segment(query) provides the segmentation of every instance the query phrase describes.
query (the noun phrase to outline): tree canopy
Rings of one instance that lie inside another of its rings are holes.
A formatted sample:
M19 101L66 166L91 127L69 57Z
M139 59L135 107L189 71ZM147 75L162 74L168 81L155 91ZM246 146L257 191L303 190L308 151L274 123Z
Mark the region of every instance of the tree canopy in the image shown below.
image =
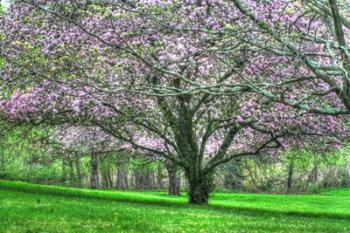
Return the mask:
M346 118L350 107L348 73L350 69L348 43L348 6L345 1L288 1L220 0L152 1L148 0L132 1L77 1L15 0L0 21L1 39L0 45L1 59L1 116L9 122L25 124L64 125L78 125L82 127L95 127L117 140L145 153L171 161L184 169L189 186L190 203L206 204L213 189L213 174L217 166L238 157L278 152L293 145L302 146L309 143L324 142L339 143L347 134Z

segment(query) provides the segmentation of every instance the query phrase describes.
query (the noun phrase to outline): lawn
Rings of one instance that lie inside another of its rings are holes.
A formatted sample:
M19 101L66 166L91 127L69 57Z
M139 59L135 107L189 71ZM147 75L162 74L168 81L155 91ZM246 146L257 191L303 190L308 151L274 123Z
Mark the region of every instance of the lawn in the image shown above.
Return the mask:
M37 185L18 182L0 181L0 232L18 233L55 232L144 232L255 232L350 232L350 191L346 189L324 191L317 195L279 195L257 194L214 193L211 199L210 206L202 207L188 205L186 196L170 197L161 192L133 192L111 191L97 191Z

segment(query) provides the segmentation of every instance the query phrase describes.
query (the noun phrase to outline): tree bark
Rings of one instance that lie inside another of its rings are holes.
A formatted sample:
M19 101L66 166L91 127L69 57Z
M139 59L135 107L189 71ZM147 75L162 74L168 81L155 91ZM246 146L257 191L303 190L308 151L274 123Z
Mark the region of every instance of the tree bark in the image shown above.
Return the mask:
M294 165L294 161L295 160L291 159L288 170L287 186L287 193L290 193L292 191L293 185L293 181Z
M189 189L188 187L189 198L189 202L190 204L203 205L207 205L208 203L209 198L210 194L213 190L213 176L210 172L210 174L205 174L205 175L200 172L199 171L197 175L191 171L185 170L185 175L188 181Z
M157 172L157 184L159 188L163 188L163 178L164 178L162 166L160 165L158 165Z
M150 171L150 176L149 174L150 182L150 186L151 188L155 188L157 184L156 180L156 176L154 171Z
M114 172L110 170L114 169L110 167L112 166L108 166L107 175L108 185L109 183L109 188L112 188L113 186L113 178L112 174Z
M1 149L2 150L0 156L0 176L4 174L6 169L6 163L4 151L5 150Z
M116 168L117 166L116 182L115 184L116 188L121 189L128 189L129 187L129 179L128 181L129 173L129 166L130 152L126 151L122 151L116 155L117 157Z
M116 188L121 189L127 189L129 188L128 179L128 165L126 161L122 160L117 162L117 173Z
M113 182L111 170L112 169L111 164L108 158L105 157L104 159L99 159L100 167L99 169L102 176L102 187L108 189L113 187Z
M108 168L104 168L104 170L103 168L101 172L102 178L102 187L106 189L110 188L109 180L108 175Z
M136 189L143 189L144 187L144 177L141 171L139 170L135 170L134 173L134 184Z
M72 159L71 158L68 162L69 168L69 181L70 185L74 186L76 180L76 176L74 170L74 164Z
M344 186L346 187L350 187L350 161L346 161L345 163L344 172Z
M81 169L81 165L80 158L77 158L75 161L76 179L77 177L76 181L76 185L79 187L82 187L83 179L83 177Z
M64 158L62 158L62 162L61 177L61 181L64 182L67 180L67 169L68 165L66 159Z
M165 162L165 164L168 174L169 183L168 190L169 195L173 195L177 196L180 195L180 191L181 181L180 177L178 175L178 168L175 164L170 161Z
M134 173L135 188L144 190L145 189L151 189L155 187L154 173L155 172L151 171L149 167L143 167L136 170L135 169Z
M90 183L90 187L93 189L97 189L98 187L99 180L98 173L98 157L96 153L92 152L91 153L91 170Z

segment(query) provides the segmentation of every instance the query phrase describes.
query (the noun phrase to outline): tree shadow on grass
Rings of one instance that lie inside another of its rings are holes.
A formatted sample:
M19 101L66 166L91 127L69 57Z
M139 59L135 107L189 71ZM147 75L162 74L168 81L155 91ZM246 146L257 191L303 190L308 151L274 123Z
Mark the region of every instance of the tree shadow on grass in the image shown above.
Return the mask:
M27 193L31 193L64 197L69 198L88 199L92 200L109 201L124 203L128 203L149 206L182 209L196 209L227 213L250 216L273 216L284 217L288 216L297 217L322 218L333 219L343 219L350 220L350 214L342 213L333 213L309 211L285 210L270 209L261 207L250 207L228 206L224 206L216 204L201 206L185 203L178 199L174 198L175 199L164 198L164 200L157 200L153 198L148 199L135 196L122 196L111 192L97 191L49 186L38 185L20 182L9 182L0 180L0 189Z

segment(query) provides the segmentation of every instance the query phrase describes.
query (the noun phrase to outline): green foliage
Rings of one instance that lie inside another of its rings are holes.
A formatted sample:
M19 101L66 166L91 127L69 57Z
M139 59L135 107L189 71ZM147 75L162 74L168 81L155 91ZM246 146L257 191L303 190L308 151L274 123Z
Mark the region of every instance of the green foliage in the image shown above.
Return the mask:
M350 160L349 154L350 150L350 143L340 148L321 153L315 148L311 146L302 150L293 148L285 152L278 156L265 156L261 157L245 158L241 166L242 174L244 178L243 186L245 190L269 192L278 192L276 193L286 192L286 185L291 163L293 163L292 190L290 191L294 193L313 192L326 188L344 186L346 182L344 181L345 177L346 167Z
M301 196L215 193L212 198L211 205L207 207L200 207L185 204L187 200L184 195L179 197L169 197L165 193L155 192L122 192L98 191L47 186L43 186L17 182L0 181L0 232L138 232L227 232L350 232L350 211L348 207L350 203L350 197L324 194Z
M0 150L0 178L4 178L12 180L17 180L28 181L51 184L56 183L58 178L60 175L60 166L52 155L48 156L46 152L33 143L40 138L44 138L48 135L48 131L49 130L37 127L17 127L8 128L2 127L2 131L7 132L1 137Z

